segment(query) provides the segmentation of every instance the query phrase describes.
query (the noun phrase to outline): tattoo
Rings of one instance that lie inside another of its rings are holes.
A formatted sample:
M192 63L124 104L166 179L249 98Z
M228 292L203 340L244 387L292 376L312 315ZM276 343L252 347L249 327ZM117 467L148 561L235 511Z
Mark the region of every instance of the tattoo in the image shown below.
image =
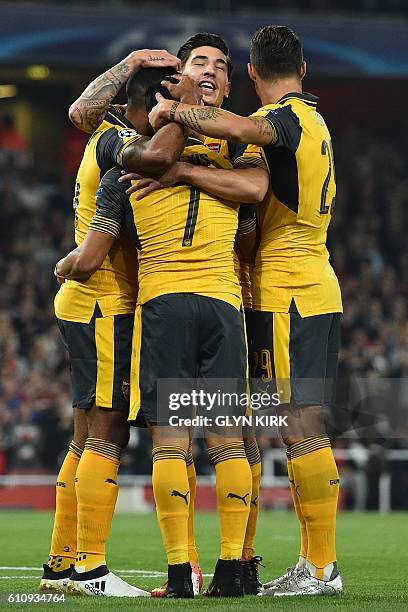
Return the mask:
M264 117L251 117L250 119L254 122L258 129L260 136L265 136L269 138L269 142L265 144L275 144L278 138L277 133L275 126Z
M200 133L204 130L200 122L202 120L207 120L216 121L221 114L220 109L207 107L205 108L192 108L188 110L178 112L180 120L183 124Z
M221 111L217 108L210 107L196 109L196 112L199 119L204 120L209 120L216 121L219 116L221 115Z
M165 59L166 58L162 57L149 56L148 59L149 62L155 62L164 61Z
M102 122L108 107L119 91L129 78L130 68L126 62L122 62L95 79L85 90L78 100L71 107L70 117L73 122L78 128L88 132L94 131Z
M198 132L201 132L201 125L197 119L195 109L188 110L179 112L179 118L182 123L188 127Z
M179 107L179 102L175 101L172 105L170 109L169 116L170 121L175 121L175 117L177 109L178 105Z

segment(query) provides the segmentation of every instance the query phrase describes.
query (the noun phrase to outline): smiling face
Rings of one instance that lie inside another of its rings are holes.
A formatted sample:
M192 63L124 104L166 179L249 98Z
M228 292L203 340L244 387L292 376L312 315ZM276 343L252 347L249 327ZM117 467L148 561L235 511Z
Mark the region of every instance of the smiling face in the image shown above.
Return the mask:
M182 68L182 73L187 75L193 79L199 86L203 97L203 101L206 106L220 107L224 99L228 97L230 90L230 84L228 74L227 58L225 54L217 48L209 46L201 46L192 50L186 62Z

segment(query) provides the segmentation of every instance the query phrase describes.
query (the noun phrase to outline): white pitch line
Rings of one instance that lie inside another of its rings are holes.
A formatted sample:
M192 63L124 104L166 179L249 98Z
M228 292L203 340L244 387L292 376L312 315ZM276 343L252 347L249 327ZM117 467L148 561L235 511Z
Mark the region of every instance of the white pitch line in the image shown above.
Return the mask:
M34 576L25 576L19 575L17 576L0 576L0 580L4 580L19 579L38 579L38 575Z
M38 571L42 568L37 567L33 567L17 566L0 566L0 570L15 570L28 571L32 570L35 571L39 570Z

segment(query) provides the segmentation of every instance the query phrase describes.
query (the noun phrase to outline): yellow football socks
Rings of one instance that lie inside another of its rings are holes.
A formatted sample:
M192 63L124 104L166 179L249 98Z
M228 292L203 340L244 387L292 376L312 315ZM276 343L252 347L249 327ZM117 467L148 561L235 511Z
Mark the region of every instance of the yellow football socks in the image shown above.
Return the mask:
M259 500L261 476L261 458L257 441L254 439L247 444L245 444L245 450L251 471L252 477L252 490L249 516L245 536L242 557L244 559L252 559L254 555L254 540L256 531L259 508Z
M186 463L187 453L183 448L174 446L162 446L154 448L152 452L153 462L153 489L156 505L156 509L164 546L167 554L168 564L181 564L189 561L188 530L189 516L190 494Z
M307 557L308 545L307 533L306 524L300 505L299 495L296 491L296 483L294 479L293 470L290 454L290 450L287 448L287 462L288 476L292 497L297 518L298 518L300 529L300 549L299 556L301 561L305 561Z
M216 470L216 488L221 537L221 546L220 559L229 560L241 559L250 508L252 485L252 475L246 455L243 441L224 444L209 448L209 454Z
M327 578L323 569L336 561L335 531L336 525L337 504L339 491L339 475L332 451L329 439L326 435L303 440L290 446L290 453L294 479L300 503L300 508L306 524L308 545L307 556L307 565L313 567L313 575L319 579Z
M188 553L190 564L199 565L199 559L195 540L194 521L196 486L197 480L192 451L192 444L190 444L187 455L186 465L190 494L189 505L188 528Z
M106 565L105 550L110 530L118 492L118 486L117 481L120 462L121 448L117 444L96 438L87 438L83 454L76 475L76 489L78 508L78 517L77 524L78 532L77 555L75 570L81 572L87 572L102 565Z
M77 540L77 503L75 487L75 478L78 466L82 453L82 448L72 441L64 461L58 474L56 488L56 506L52 536L51 546L48 564L53 571L61 571L69 569L70 565L75 563Z

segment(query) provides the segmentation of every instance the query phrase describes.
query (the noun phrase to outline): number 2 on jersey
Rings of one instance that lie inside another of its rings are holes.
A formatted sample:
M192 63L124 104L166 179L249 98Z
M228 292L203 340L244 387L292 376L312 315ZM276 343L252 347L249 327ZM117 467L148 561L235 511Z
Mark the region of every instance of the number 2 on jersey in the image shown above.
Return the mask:
M193 238L197 219L199 206L200 196L200 190L195 187L190 187L190 197L188 209L187 217L182 245L183 247L187 247L192 246Z
M335 202L335 197L333 197L331 202L328 206L326 202L327 198L327 194L330 181L333 172L333 179L335 183L334 159L332 145L331 141L322 140L322 144L321 153L328 156L328 162L329 166L327 175L323 184L321 195L320 214L327 214L333 209Z

